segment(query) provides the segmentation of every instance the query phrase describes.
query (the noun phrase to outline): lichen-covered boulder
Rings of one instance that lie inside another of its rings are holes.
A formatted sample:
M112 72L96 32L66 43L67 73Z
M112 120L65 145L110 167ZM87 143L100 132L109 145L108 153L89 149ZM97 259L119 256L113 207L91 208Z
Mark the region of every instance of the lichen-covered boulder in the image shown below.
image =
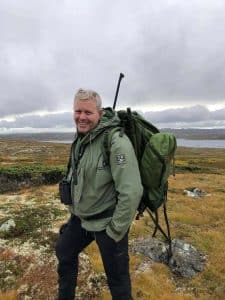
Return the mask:
M179 275L183 277L190 278L194 276L197 272L199 272L203 271L206 259L206 256L204 255L193 246L181 240L175 239L172 242L172 256L169 260L168 266L172 269L172 271Z
M156 262L161 262L168 265L173 272L182 277L189 278L193 277L198 272L203 271L206 259L206 256L204 255L193 246L181 240L175 239L172 242L172 255L170 257L169 246L166 242L160 241L155 238L149 237L150 238L140 239L136 240L131 243L131 251L142 254L150 258Z

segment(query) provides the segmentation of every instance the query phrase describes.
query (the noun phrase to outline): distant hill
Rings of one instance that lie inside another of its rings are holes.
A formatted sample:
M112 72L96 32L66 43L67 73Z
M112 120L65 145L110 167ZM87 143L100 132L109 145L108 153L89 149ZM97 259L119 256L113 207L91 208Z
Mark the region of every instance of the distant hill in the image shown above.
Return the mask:
M194 128L184 129L162 128L161 131L165 132L165 131L174 133L177 138L192 139L225 139L225 129L192 129ZM27 140L28 139L42 141L57 141L61 142L66 141L72 141L74 136L73 132L45 132L41 133L24 133L4 134L0 134L0 138L15 139L23 139Z
M16 140L18 139L27 140L47 141L72 141L74 137L74 133L72 132L44 132L40 133L20 133L4 134L0 134L0 138L4 138Z
M162 131L166 131L174 133L177 138L192 139L211 139L216 140L225 139L225 129L196 129L192 128L184 129L178 129L164 128L160 130Z

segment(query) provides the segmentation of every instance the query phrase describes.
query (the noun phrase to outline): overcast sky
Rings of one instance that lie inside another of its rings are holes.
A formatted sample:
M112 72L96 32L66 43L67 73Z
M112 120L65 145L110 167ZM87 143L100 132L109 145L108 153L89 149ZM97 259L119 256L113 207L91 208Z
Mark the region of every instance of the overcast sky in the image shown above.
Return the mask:
M105 106L112 106L119 74L121 71L126 75L121 84L118 107L130 106L137 110L141 110L154 122L163 127L225 127L225 0L158 0L153 1L117 0L112 1L94 0L71 1L61 0L0 0L0 133L13 128L69 128L73 127L71 111L74 92L80 87L94 89L101 95Z

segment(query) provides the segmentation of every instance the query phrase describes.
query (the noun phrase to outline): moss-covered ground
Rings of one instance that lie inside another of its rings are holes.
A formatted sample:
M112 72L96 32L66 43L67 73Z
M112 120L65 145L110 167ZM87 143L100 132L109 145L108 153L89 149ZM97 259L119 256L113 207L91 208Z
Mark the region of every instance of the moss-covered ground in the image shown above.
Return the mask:
M177 173L175 178L170 177L169 184L168 214L170 221L172 237L181 239L191 244L207 256L205 270L190 279L180 278L174 275L166 265L155 263L140 255L130 253L130 265L134 299L147 300L196 300L225 299L225 224L224 220L225 210L225 149L202 149L178 148L176 157ZM54 253L54 247L59 228L67 219L69 215L66 208L60 203L57 182L30 181L25 185L21 185L16 189L5 191L0 194L0 225L13 218L15 225L8 233L0 232L0 300L30 299L39 300L55 300L57 287L56 260ZM69 145L24 141L0 140L0 175L6 170L10 174L16 174L18 182L23 181L24 169L32 176L40 177L47 170L65 170L69 152ZM101 260L95 242L86 249L81 259L81 270L79 278L78 299L106 300L111 298L107 288ZM148 216L144 215L142 219L133 222L130 233L130 240L151 235L154 226ZM188 187L197 187L205 191L206 195L200 198L190 198L182 192ZM8 176L9 183L14 178ZM156 238L161 238L159 233Z

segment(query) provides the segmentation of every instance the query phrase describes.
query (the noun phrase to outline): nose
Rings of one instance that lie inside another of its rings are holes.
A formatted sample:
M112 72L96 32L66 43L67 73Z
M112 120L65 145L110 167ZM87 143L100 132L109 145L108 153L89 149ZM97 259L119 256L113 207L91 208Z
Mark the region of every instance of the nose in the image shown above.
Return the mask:
M81 112L79 116L80 119L82 120L86 119L86 114L83 112Z

